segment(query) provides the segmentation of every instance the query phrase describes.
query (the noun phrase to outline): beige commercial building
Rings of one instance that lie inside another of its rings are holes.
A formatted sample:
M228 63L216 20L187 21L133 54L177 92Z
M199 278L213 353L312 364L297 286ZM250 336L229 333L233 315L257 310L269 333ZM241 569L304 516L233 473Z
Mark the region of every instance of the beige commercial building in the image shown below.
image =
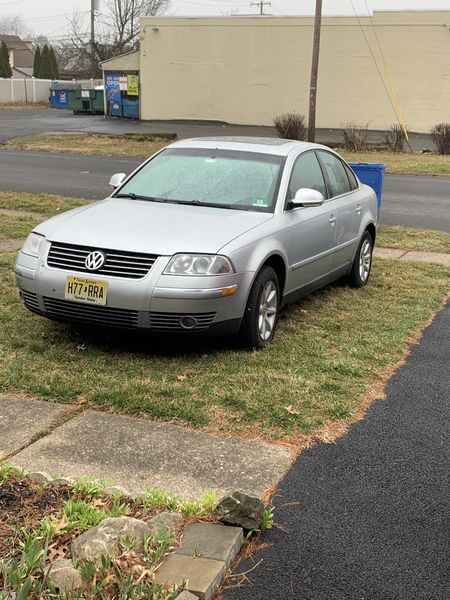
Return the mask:
M239 124L271 125L276 114L293 111L307 115L313 28L313 19L309 17L257 17L193 18L147 17L142 20L139 63L140 77L140 118L145 119L192 119L217 120ZM393 123L400 111L409 129L425 133L436 123L450 120L450 11L387 11L374 13L373 17L327 17L323 18L318 90L317 127L338 128L344 122L368 123L371 129L385 129Z

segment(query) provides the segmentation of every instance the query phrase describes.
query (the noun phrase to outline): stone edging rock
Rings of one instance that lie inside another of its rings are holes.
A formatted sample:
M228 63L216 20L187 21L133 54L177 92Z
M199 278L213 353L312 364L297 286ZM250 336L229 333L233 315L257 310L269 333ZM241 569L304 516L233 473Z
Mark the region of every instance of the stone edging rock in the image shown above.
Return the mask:
M236 491L220 501L217 507L216 514L221 523L195 522L186 525L182 533L182 544L166 557L156 572L156 582L162 585L179 586L184 583L186 589L178 595L177 600L210 600L218 590L229 569L240 550L244 541L244 529L258 528L264 505L259 498ZM75 538L72 543L72 558L75 562L89 560L95 562L103 555L113 555L119 547L119 541L126 537L135 541L134 550L138 551L142 549L145 538L161 530L178 531L183 519L179 513L161 512L148 522L127 516L104 519L99 525L84 532ZM59 558L47 567L48 578L62 593L79 588L82 584L81 577L71 560ZM70 486L74 483L72 479L65 477L53 478L46 472L32 472L27 475L33 481L40 484L66 485ZM109 486L103 490L105 494L132 497L128 490L119 486Z

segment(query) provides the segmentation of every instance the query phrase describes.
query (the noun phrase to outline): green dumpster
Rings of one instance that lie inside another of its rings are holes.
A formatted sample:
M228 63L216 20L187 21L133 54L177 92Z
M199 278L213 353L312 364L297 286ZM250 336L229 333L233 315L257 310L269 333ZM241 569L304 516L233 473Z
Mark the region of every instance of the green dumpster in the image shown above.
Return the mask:
M70 92L69 99L69 105L74 114L86 113L91 114L103 114L104 112L103 89L78 89Z

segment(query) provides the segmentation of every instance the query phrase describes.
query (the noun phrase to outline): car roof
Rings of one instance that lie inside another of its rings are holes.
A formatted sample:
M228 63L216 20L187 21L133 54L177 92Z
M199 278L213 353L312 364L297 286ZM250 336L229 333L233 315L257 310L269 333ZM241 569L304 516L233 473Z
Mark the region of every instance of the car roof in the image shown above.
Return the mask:
M216 149L243 151L275 155L286 156L294 150L304 150L314 148L321 148L323 146L302 141L264 137L222 136L213 136L211 137L200 137L181 140L174 143L169 147L210 149L211 148Z

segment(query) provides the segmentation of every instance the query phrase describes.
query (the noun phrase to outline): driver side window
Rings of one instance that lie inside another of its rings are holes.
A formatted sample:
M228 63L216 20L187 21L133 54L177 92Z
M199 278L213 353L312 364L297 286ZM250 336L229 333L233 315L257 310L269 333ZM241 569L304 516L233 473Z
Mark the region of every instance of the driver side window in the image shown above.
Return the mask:
M326 187L321 168L318 159L313 151L309 151L301 155L300 155L294 165L292 172L288 190L288 200L293 199L297 191L301 188L307 188L319 191L323 194L324 198L327 198L327 194Z

